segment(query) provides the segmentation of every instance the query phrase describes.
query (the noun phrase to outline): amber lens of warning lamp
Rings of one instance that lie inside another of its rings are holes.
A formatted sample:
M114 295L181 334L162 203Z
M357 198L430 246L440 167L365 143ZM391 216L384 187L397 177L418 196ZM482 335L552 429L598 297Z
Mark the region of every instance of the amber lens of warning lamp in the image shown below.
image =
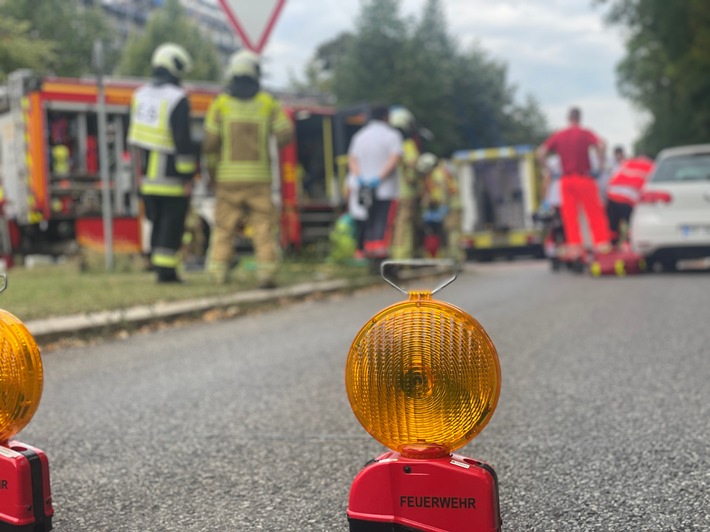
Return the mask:
M24 428L34 415L39 404L43 385L43 370L39 348L33 337L21 321L8 312L0 309L0 443L5 442Z
M486 426L496 407L501 385L500 367L496 349L482 326L464 311L447 303L433 300L430 292L409 292L409 300L391 306L378 313L360 330L351 347L346 366L346 388L353 412L365 429L382 444L408 458L433 458L445 456L468 443Z

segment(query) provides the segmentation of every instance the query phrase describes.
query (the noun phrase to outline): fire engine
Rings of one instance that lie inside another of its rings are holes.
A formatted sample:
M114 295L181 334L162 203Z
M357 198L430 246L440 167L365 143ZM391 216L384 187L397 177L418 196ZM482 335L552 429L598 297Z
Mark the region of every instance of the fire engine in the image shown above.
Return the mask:
M96 78L40 77L26 69L11 73L7 86L0 89L0 172L4 226L0 236L3 245L16 254L45 253L56 255L65 253L71 243L90 246L103 246L102 201L103 188L99 170L98 121L98 91ZM341 201L343 171L339 172L333 143L335 109L316 97L276 93L295 124L295 141L281 150L274 169L276 190L281 210L281 243L284 248L299 250L303 245L325 236ZM106 78L103 83L107 123L108 168L113 221L113 241L116 252L142 252L140 205L136 180L126 143L131 95L146 79ZM201 139L203 119L210 103L223 88L218 84L186 83L192 110L194 139ZM208 195L196 193L194 197L197 211L204 212L209 202Z

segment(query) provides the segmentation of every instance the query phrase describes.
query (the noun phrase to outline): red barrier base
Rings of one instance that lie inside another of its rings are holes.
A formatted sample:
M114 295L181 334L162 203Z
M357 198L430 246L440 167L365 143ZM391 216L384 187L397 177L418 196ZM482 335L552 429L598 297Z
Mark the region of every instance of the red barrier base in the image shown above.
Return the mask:
M0 532L47 532L52 530L53 507L50 489L48 461L43 451L15 441L11 441L5 444L0 444Z
M351 532L461 532L465 531L500 532L502 525L499 509L497 478L493 468L485 463L455 454L443 458L431 459L407 459L395 452L389 452L382 455L365 467L356 477L351 488L347 513Z

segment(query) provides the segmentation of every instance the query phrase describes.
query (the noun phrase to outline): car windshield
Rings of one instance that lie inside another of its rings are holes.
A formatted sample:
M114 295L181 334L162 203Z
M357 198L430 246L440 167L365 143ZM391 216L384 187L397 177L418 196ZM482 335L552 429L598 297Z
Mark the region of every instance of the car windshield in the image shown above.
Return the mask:
M661 161L651 179L654 182L677 182L710 180L710 153L705 153L701 154L674 156Z

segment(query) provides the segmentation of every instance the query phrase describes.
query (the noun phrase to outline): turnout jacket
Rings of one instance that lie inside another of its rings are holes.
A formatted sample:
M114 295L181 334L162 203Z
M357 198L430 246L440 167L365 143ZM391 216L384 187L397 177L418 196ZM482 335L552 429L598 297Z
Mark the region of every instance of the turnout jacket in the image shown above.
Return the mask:
M269 151L269 138L274 134L280 148L292 141L293 125L278 100L266 92L259 90L250 98L239 98L228 93L222 93L213 101L208 110L205 121L205 138L203 144L203 152L207 159L211 177L218 182L271 182L271 163Z

